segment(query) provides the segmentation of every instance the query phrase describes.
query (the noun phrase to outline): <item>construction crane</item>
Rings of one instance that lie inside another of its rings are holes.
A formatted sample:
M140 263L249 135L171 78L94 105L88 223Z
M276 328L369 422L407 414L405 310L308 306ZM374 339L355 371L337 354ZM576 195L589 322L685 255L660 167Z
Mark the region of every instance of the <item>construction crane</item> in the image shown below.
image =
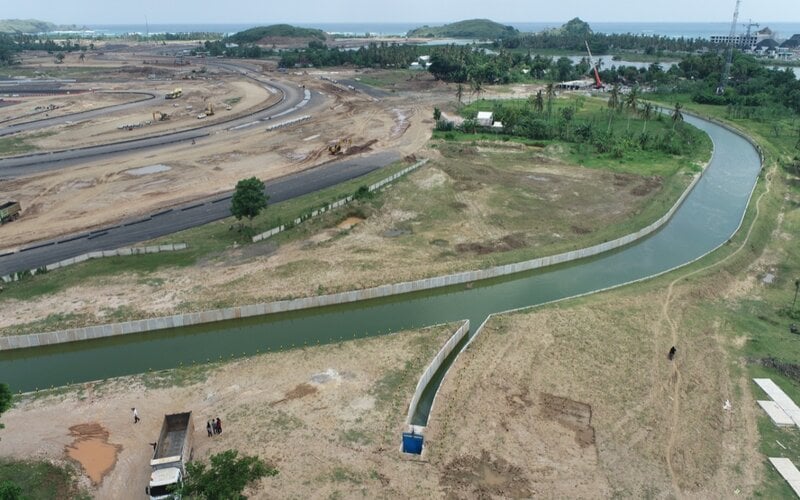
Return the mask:
M595 79L595 88L598 89L604 88L601 80L599 74L597 67L595 63L588 44L588 41L585 40L585 44L589 57L589 62L593 70Z
M729 77L732 63L734 46L734 41L740 8L741 0L737 0L733 16L730 32L729 34L727 58L722 73L719 86L716 90L716 94L720 95L724 94L726 85Z
M745 48L749 50L751 48L750 44L751 30L752 26L757 28L761 26L757 23L753 23L751 18L746 25L746 32L745 43L744 41Z

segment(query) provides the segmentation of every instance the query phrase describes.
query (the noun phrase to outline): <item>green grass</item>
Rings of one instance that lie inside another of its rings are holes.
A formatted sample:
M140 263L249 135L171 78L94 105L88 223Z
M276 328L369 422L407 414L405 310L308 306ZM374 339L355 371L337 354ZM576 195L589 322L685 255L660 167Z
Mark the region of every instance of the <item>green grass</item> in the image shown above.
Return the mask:
M76 499L87 499L91 498L88 493L82 490L77 484L74 471L70 468L57 466L44 461L23 461L0 459L0 482L11 481L22 489L22 498L42 500L48 499L59 500L67 498Z
M181 251L97 259L47 273L25 278L19 282L4 284L5 290L0 295L0 302L8 300L28 300L55 293L71 286L90 281L99 284L113 282L116 275L130 273L140 276L140 281L147 281L151 273L164 268L179 268L194 265L201 259L213 260L235 244L246 245L250 243L250 234L257 234L293 220L315 209L355 193L359 186L368 185L390 176L409 165L400 162L353 180L297 198L269 206L262 214L253 220L251 230L243 232L238 231L238 222L232 217L160 238L137 246L176 243L188 243L188 249ZM41 327L56 324L58 317L36 323ZM274 241L280 242L291 236L284 233L275 237ZM164 280L150 282L157 287ZM313 220L298 227L302 230L305 224L313 224Z
M390 89L409 80L417 75L424 74L424 72L411 70L395 70L391 71L385 71L370 73L364 73L355 78L359 81L364 84L379 88Z
M55 133L56 132L40 132L42 133L31 134L23 136L13 136L0 138L0 156L9 156L18 155L38 150L38 147L30 142L33 139L46 137Z

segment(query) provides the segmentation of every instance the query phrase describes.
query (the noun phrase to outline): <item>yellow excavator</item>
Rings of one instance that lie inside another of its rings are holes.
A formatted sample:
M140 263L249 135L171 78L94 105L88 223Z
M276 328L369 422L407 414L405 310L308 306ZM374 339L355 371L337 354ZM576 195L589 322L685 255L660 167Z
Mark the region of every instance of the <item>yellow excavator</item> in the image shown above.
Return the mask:
M160 111L155 111L153 114L153 121L165 121L169 120L169 115Z
M329 154L334 155L345 154L351 145L351 141L348 137L347 139L341 139L337 141L337 142L333 144L328 146L328 150Z
M205 110L205 114L208 116L213 116L214 114L214 108L212 103L210 102L209 101L206 105Z

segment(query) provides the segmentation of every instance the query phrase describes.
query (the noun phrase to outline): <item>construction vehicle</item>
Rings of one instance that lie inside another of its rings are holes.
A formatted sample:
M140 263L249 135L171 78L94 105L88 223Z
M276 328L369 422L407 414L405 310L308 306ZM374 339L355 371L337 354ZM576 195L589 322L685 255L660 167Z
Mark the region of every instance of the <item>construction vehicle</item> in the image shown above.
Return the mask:
M0 205L0 225L17 219L20 215L21 210L21 206L19 202L15 201L9 201Z
M176 88L171 92L165 94L165 99L176 99L182 96L182 89L180 88Z
M165 113L159 111L155 111L153 114L153 121L165 121L169 120L169 115Z
M595 63L587 41L585 39L585 46L586 46L589 58L589 62L593 70L594 75L595 79L595 83L594 88L599 89L605 88L601 80L597 67Z
M150 462L152 469L149 485L146 489L146 493L151 500L171 499L175 497L172 492L181 485L186 474L185 467L192 457L194 428L191 411L175 414L165 415L158 441L155 443L153 456Z
M329 154L334 155L345 154L349 148L351 144L351 140L349 139L341 139L337 141L337 142L333 144L328 146L328 150Z
M214 114L214 108L212 103L210 102L209 101L206 105L205 110L205 114L208 116L213 116Z

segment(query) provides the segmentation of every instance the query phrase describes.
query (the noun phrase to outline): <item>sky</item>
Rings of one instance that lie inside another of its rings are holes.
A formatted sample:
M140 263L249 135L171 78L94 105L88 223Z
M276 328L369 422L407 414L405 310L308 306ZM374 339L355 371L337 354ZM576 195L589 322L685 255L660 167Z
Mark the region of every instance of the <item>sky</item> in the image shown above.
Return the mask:
M731 21L736 0L549 0L465 0L432 2L428 0L307 0L295 1L263 0L229 0L225 2L205 0L38 0L29 2L8 0L0 12L2 18L38 19L59 24L127 24L143 22L145 15L151 24L167 23L238 23L269 24L280 22L312 23L317 22L448 22L472 18L487 18L503 22L561 22L577 17L589 22L690 22ZM742 0L740 20L800 22L800 2L793 0Z

